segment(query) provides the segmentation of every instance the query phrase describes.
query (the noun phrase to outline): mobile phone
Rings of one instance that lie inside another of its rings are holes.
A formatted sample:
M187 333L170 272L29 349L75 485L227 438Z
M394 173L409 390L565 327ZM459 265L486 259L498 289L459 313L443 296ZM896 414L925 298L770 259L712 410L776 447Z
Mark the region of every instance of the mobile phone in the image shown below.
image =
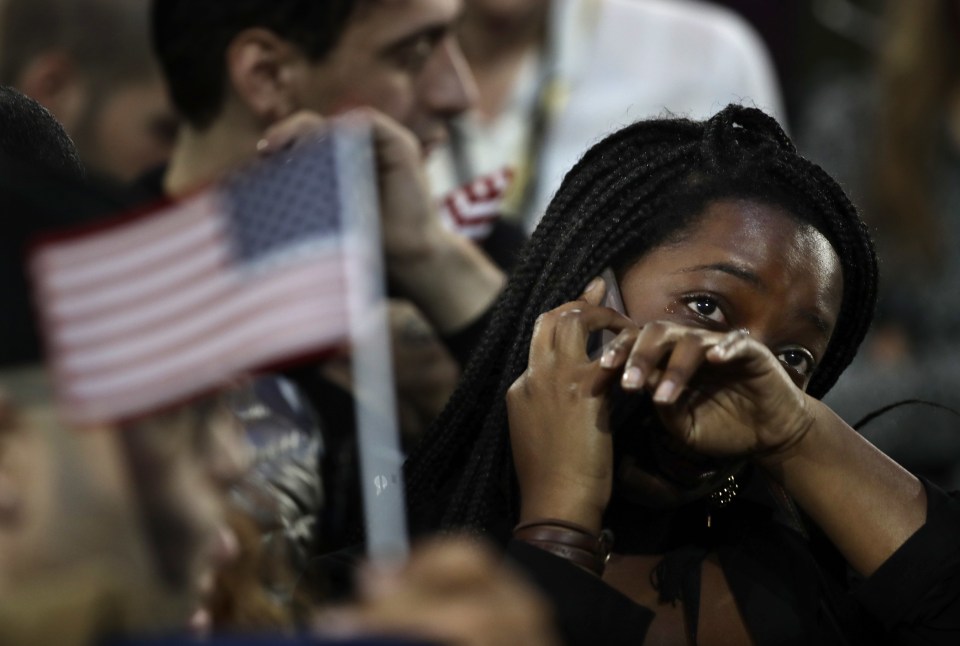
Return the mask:
M608 267L599 274L605 285L605 294L600 305L614 310L622 314L626 314L621 294L612 268ZM600 356L605 346L616 337L616 333L610 330L605 329L591 333L587 343L587 354L593 360Z

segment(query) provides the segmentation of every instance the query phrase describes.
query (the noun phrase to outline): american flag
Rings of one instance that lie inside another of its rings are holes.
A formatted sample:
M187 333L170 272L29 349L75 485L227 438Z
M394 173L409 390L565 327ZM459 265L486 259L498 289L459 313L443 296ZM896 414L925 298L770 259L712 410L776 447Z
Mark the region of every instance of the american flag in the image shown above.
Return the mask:
M450 229L476 241L481 241L487 238L497 220L502 216L505 198L513 180L513 171L509 168L505 168L480 177L469 183L450 192L440 200L440 215L444 222Z
M69 235L36 248L32 266L49 359L53 367L60 404L69 423L84 425L133 417L178 402L222 384L237 373L312 355L345 339L350 329L345 256L350 245L343 234L343 182L352 158L362 159L332 133L230 176L227 180L176 204L87 233Z

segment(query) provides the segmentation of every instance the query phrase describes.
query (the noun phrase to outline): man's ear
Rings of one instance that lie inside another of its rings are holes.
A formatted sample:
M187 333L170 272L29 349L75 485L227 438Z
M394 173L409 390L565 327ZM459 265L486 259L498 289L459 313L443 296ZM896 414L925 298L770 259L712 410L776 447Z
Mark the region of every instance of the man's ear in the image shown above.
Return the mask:
M226 52L226 64L233 92L254 116L266 126L286 117L298 109L294 83L297 65L302 59L302 55L296 47L269 30L258 28L252 28L240 32L230 43Z
M49 51L39 55L27 64L17 79L17 86L23 93L37 101L51 112L69 133L73 132L82 114L86 99L86 85L74 62L66 53L58 51Z

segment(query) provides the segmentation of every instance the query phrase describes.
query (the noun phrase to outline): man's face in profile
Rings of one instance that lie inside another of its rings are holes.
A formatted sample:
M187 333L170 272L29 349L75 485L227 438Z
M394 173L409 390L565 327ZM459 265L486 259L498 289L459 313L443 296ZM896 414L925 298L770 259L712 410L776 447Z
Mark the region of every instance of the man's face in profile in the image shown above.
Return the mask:
M426 154L446 138L445 121L469 109L475 101L475 85L452 30L461 10L461 0L367 0L360 2L334 50L318 64L310 64L302 108L315 110L323 114L333 114L361 106L373 107L398 121L414 133Z

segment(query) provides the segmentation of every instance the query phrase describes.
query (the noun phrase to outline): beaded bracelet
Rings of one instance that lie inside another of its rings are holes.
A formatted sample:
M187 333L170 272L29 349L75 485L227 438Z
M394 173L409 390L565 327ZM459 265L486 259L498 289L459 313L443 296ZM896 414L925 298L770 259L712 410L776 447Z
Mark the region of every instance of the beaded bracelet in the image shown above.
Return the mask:
M563 558L601 577L606 564L609 559L613 543L613 534L608 530L603 530L598 537L591 533L589 529L577 524L557 519L542 519L518 524L513 531L513 537Z

